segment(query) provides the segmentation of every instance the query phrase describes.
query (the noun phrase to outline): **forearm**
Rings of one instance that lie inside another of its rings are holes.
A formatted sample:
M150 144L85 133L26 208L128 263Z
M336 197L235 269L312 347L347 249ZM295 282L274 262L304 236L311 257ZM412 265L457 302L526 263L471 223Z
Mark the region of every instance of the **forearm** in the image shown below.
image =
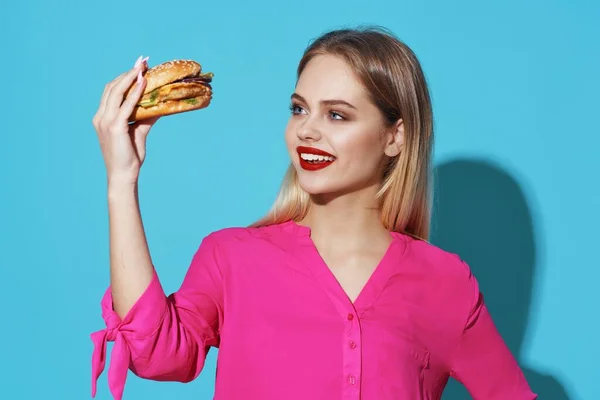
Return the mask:
M122 319L144 292L153 278L153 266L144 229L139 205L138 188L137 184L114 182L110 182L108 188L109 230L110 238L110 278L114 310Z
M469 328L465 331L459 344L454 358L452 376L463 383L473 398L479 400L501 400L505 399L518 400L536 400L537 396L531 389L516 359L500 335L483 301L478 308L476 320L471 321Z

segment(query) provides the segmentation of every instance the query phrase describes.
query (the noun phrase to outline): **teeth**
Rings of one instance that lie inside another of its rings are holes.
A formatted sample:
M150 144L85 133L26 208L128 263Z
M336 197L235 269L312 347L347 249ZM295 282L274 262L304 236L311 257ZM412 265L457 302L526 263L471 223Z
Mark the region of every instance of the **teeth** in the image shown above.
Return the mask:
M334 157L317 155L314 154L302 153L300 155L302 159L307 161L322 162L332 162L336 159Z

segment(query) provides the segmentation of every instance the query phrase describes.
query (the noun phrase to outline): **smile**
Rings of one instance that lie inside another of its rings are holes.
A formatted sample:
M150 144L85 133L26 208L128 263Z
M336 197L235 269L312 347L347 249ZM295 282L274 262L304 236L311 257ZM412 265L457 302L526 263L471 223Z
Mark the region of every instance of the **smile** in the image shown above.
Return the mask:
M304 170L313 171L322 169L332 164L337 158L331 154L319 149L308 147L303 146L299 146L297 149L299 156L300 165Z

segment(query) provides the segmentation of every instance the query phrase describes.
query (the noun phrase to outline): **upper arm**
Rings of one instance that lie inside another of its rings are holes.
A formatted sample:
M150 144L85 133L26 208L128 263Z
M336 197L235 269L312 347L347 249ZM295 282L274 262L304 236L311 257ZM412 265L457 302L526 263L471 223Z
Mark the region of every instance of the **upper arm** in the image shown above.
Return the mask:
M212 236L207 236L195 254L179 289L168 297L173 307L179 323L186 328L190 335L194 335L197 342L214 346L218 345L218 333L223 320L223 303L224 283L220 260L221 256L216 239Z

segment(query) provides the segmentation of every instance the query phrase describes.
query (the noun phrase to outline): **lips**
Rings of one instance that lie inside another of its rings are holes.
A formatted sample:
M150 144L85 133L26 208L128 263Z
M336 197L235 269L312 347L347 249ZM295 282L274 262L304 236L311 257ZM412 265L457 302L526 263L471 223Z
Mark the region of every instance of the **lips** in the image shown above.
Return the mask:
M332 164L337 158L331 154L319 149L310 147L302 146L297 147L297 151L299 155L300 166L305 170L310 171L314 171L322 169Z

